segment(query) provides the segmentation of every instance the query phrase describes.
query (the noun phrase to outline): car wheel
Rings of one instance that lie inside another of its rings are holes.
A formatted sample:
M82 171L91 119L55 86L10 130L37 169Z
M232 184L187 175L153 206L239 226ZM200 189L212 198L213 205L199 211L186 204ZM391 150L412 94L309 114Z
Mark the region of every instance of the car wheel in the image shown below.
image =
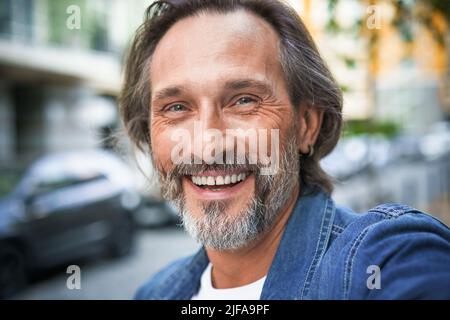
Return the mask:
M19 291L25 286L26 282L26 268L24 256L20 250L13 246L8 244L0 243L0 298L8 298L10 297Z

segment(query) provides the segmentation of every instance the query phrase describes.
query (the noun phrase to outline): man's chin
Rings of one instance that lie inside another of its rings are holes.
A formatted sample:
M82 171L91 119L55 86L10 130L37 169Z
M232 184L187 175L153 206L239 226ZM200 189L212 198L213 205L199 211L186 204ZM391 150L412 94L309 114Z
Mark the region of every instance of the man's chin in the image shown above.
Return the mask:
M250 204L254 198L253 194L248 194L244 199L243 195L237 198L231 198L207 200L201 199L193 199L186 196L186 200L184 209L188 212L191 217L195 219L201 219L207 216L230 221L237 219L242 215L248 213L251 209Z
M234 204L230 205L223 201L210 201L206 202L202 201L203 205L199 206L186 206L184 211L181 214L184 228L191 236L206 247L219 251L234 250L243 247L256 238L262 229L260 227L264 214L257 205L257 201L251 199L247 204L238 206L233 210Z

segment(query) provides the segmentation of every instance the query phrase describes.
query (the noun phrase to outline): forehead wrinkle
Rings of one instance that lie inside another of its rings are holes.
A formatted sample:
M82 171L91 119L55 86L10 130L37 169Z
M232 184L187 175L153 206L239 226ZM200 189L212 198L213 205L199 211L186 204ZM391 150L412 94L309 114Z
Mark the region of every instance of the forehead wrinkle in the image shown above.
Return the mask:
M268 80L266 77L262 76L253 78L245 77L239 78L234 75L232 79L224 77L220 77L215 81L209 82L218 94L230 91L236 91L253 88L271 95L274 93L273 82ZM184 94L187 94L196 87L195 83L189 82L184 83L175 84L156 91L152 100L155 101L161 100L169 98L178 97ZM206 88L200 88L201 91L212 92Z

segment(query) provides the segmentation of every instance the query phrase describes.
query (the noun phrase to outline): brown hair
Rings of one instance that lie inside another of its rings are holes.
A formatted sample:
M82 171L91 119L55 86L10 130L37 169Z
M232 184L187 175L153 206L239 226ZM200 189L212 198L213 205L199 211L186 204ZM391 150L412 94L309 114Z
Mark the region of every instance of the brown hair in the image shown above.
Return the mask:
M277 33L280 39L280 60L285 76L292 105L296 108L301 104L311 108L320 108L324 113L322 125L318 138L314 146L315 153L310 157L303 157L301 164L300 182L303 190L308 190L320 188L330 193L333 187L329 177L320 167L319 160L331 152L339 140L342 124L342 95L340 89L320 55L308 31L295 11L291 8L278 0L167 0L154 2L147 10L144 23L138 29L130 48L126 63L124 84L120 96L120 112L129 136L139 149L143 149L150 146L149 120L150 116L150 88L149 69L151 58L158 43L169 29L178 21L184 18L204 12L226 13L242 9L257 15L269 23Z

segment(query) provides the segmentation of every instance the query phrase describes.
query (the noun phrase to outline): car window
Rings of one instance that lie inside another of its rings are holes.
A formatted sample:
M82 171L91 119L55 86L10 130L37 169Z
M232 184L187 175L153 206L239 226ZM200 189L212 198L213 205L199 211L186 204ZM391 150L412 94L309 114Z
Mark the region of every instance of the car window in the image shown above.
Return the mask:
M66 176L55 179L44 181L38 183L33 193L34 196L38 195L42 195L51 192L56 191L61 189L78 185L95 181L103 179L106 179L106 176L102 174L98 174L93 176L85 177Z

